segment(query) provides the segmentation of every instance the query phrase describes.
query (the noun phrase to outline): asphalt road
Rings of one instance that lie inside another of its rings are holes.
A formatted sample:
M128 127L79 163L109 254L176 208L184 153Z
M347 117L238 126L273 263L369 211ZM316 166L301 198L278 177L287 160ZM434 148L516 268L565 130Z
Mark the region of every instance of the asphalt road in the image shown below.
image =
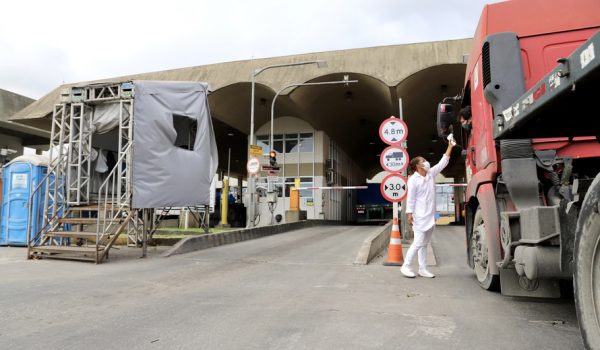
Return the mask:
M115 259L103 265L55 260L24 261L24 251L13 248L0 248L0 349L289 349L582 349L572 298L548 301L509 298L482 290L465 264L464 241L461 227L439 227L433 237L438 266L430 268L438 276L434 279L407 279L402 277L397 267L386 267L376 264L366 266L352 265L363 240L372 232L370 227L326 226L296 231L168 258L153 257L143 260L132 257Z

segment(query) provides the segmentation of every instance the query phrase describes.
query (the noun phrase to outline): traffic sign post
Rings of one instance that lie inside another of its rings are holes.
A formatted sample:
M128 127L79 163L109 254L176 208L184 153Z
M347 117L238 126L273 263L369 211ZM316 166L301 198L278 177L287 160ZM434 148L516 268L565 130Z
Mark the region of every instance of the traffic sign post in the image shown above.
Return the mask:
M382 196L388 201L393 203L393 226L390 238L390 243L388 249L388 257L384 264L390 266L400 266L404 262L401 242L402 236L398 226L398 209L399 203L405 199L408 193L407 179L399 173L403 171L407 168L409 161L409 157L407 152L402 146L408 135L408 129L403 120L396 118L392 116L381 123L379 130L379 135L382 141L390 146L385 149L380 155L380 163L383 169L391 173L384 178L381 183L380 188ZM400 104L400 112L402 115L402 109Z
M380 124L379 133L380 139L385 143L389 145L380 155L380 163L383 169L393 174L388 176L382 181L381 190L382 195L389 201L393 203L393 218L398 219L398 203L402 201L406 196L407 192L407 182L405 177L399 174L407 168L409 161L409 155L402 146L408 135L408 128L405 122L401 119L392 117L386 119ZM394 190L397 186L398 190Z
M408 190L407 185L407 179L403 176L399 174L390 174L383 179L381 185L381 192L384 198L389 201L393 203L398 203L405 199L407 195Z

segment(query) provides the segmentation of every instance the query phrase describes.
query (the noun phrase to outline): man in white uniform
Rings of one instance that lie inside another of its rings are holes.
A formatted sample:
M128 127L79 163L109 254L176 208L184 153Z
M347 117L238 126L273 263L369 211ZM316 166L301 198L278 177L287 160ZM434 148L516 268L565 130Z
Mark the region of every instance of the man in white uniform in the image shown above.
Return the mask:
M415 274L410 267L415 254L417 253L419 266L418 274L423 277L432 278L436 276L426 269L427 253L427 247L431 239L435 224L435 177L448 165L452 148L456 143L449 139L448 147L438 164L432 167L423 157L417 157L412 159L410 163L409 170L412 174L408 180L408 188L407 205L406 210L408 223L413 226L414 240L407 253L401 271L403 275L410 278L414 278Z

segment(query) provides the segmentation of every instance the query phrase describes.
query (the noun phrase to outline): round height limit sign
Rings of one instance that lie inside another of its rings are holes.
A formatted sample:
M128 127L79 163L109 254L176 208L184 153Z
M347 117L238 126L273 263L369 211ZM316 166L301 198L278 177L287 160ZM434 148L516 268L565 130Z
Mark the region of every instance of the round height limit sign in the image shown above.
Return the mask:
M379 133L380 137L382 141L389 145L396 145L406 140L408 133L408 129L405 123L400 118L390 117L382 122L380 126Z
M384 198L390 202L400 202L406 198L407 194L407 180L404 176L397 174L390 174L383 179L381 185L381 192Z

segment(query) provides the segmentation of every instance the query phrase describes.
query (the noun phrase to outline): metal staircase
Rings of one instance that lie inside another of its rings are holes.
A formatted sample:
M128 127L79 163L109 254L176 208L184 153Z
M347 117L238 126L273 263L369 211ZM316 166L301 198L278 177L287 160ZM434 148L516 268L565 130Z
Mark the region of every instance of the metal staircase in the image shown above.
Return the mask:
M110 251L120 234L126 233L128 245L142 245L145 253L148 222L149 210L134 209L130 207L132 193L131 178L133 122L133 87L131 83L93 85L64 91L61 97L61 103L54 106L51 132L48 173L31 194L29 213L28 258L44 258L48 257L92 261L99 264L109 256ZM106 104L117 104L119 116L118 158L116 164L108 174L96 193L92 193L92 135L94 129L92 123L95 108ZM35 212L31 205L34 196L43 196L43 209ZM37 232L30 232L35 215L40 215L41 226Z

